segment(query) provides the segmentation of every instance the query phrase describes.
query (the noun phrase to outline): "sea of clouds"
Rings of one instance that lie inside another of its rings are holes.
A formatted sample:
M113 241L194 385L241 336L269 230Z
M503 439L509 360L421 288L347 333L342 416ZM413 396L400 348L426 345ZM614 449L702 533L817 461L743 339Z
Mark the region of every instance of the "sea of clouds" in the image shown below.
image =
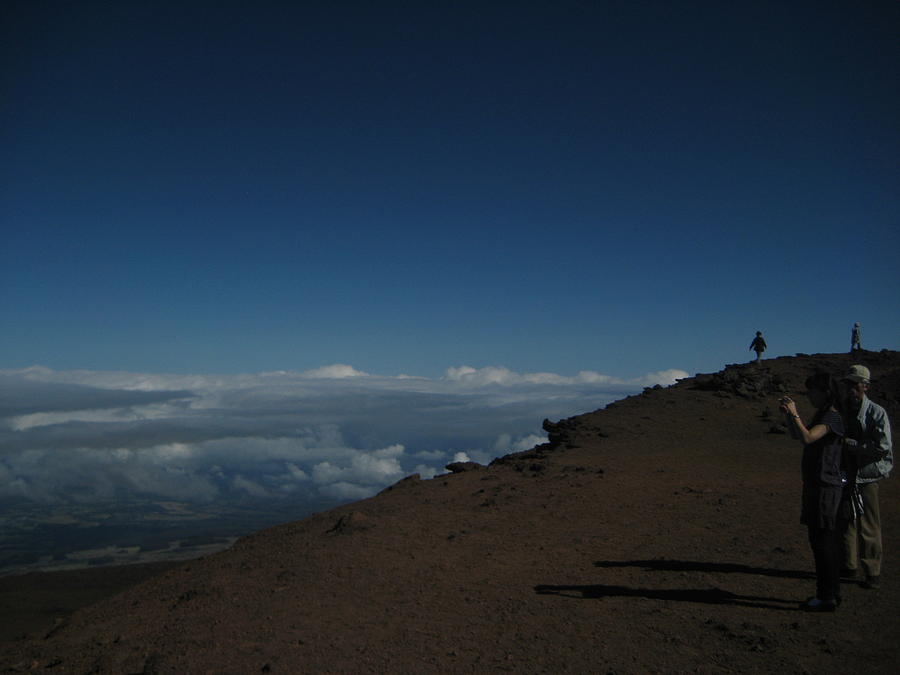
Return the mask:
M623 380L588 371L569 377L548 373L520 374L501 367L456 367L437 378L371 375L347 365L334 365L307 372L276 372L241 375L175 375L93 371L56 371L41 367L0 371L0 501L91 503L133 497L211 503L224 500L297 498L350 500L368 497L413 472L427 479L444 472L448 462L470 460L485 463L498 456L530 448L546 440L540 426L544 417L555 420L596 409L648 386L672 383L688 374L674 369Z

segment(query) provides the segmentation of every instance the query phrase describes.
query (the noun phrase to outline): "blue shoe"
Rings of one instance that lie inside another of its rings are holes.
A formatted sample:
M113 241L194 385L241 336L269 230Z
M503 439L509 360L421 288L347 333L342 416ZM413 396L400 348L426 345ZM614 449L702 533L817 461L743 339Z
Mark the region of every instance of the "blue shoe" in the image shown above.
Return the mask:
M837 603L833 601L822 600L816 597L812 597L805 602L800 604L800 608L802 611L813 612L835 612L837 607Z

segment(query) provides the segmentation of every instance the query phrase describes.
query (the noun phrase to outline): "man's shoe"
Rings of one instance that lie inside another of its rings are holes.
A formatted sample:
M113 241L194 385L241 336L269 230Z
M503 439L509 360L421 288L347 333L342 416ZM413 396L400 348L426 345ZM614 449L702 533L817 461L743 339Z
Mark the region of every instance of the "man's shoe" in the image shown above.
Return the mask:
M876 590L881 587L880 576L869 576L861 583L862 587L871 590Z
M852 581L858 579L859 574L858 570L853 568L843 567L840 573L840 577L843 579Z
M802 611L813 612L835 612L837 605L835 602L822 600L816 597L812 597L805 602L800 604L800 608Z

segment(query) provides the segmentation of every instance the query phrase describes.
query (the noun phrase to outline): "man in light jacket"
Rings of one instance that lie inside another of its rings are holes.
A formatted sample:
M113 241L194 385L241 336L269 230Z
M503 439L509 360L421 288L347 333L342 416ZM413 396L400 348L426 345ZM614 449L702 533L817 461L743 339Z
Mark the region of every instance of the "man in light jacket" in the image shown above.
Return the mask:
M893 465L892 444L890 422L884 409L870 400L866 395L870 380L870 370L863 365L853 365L844 378L849 390L848 428L845 443L847 450L857 457L858 467L857 486L862 499L863 511L857 521L849 524L845 537L845 573L852 578L858 577L860 567L865 577L862 586L871 589L879 589L882 558L882 539L878 495L878 482L889 475Z

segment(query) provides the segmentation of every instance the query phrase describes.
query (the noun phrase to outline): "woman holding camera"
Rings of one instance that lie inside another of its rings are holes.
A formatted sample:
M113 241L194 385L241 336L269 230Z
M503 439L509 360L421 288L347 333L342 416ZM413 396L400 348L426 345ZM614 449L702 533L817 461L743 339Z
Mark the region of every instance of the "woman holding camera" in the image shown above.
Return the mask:
M801 522L807 526L810 545L814 556L817 582L816 596L801 604L801 609L818 612L833 612L841 602L840 589L841 541L848 522L846 504L855 476L848 476L848 470L843 461L842 448L845 429L841 414L841 396L837 381L826 373L819 372L806 380L807 395L817 410L808 427L801 419L794 401L788 397L781 398L781 410L787 414L804 446L801 466L803 485Z

